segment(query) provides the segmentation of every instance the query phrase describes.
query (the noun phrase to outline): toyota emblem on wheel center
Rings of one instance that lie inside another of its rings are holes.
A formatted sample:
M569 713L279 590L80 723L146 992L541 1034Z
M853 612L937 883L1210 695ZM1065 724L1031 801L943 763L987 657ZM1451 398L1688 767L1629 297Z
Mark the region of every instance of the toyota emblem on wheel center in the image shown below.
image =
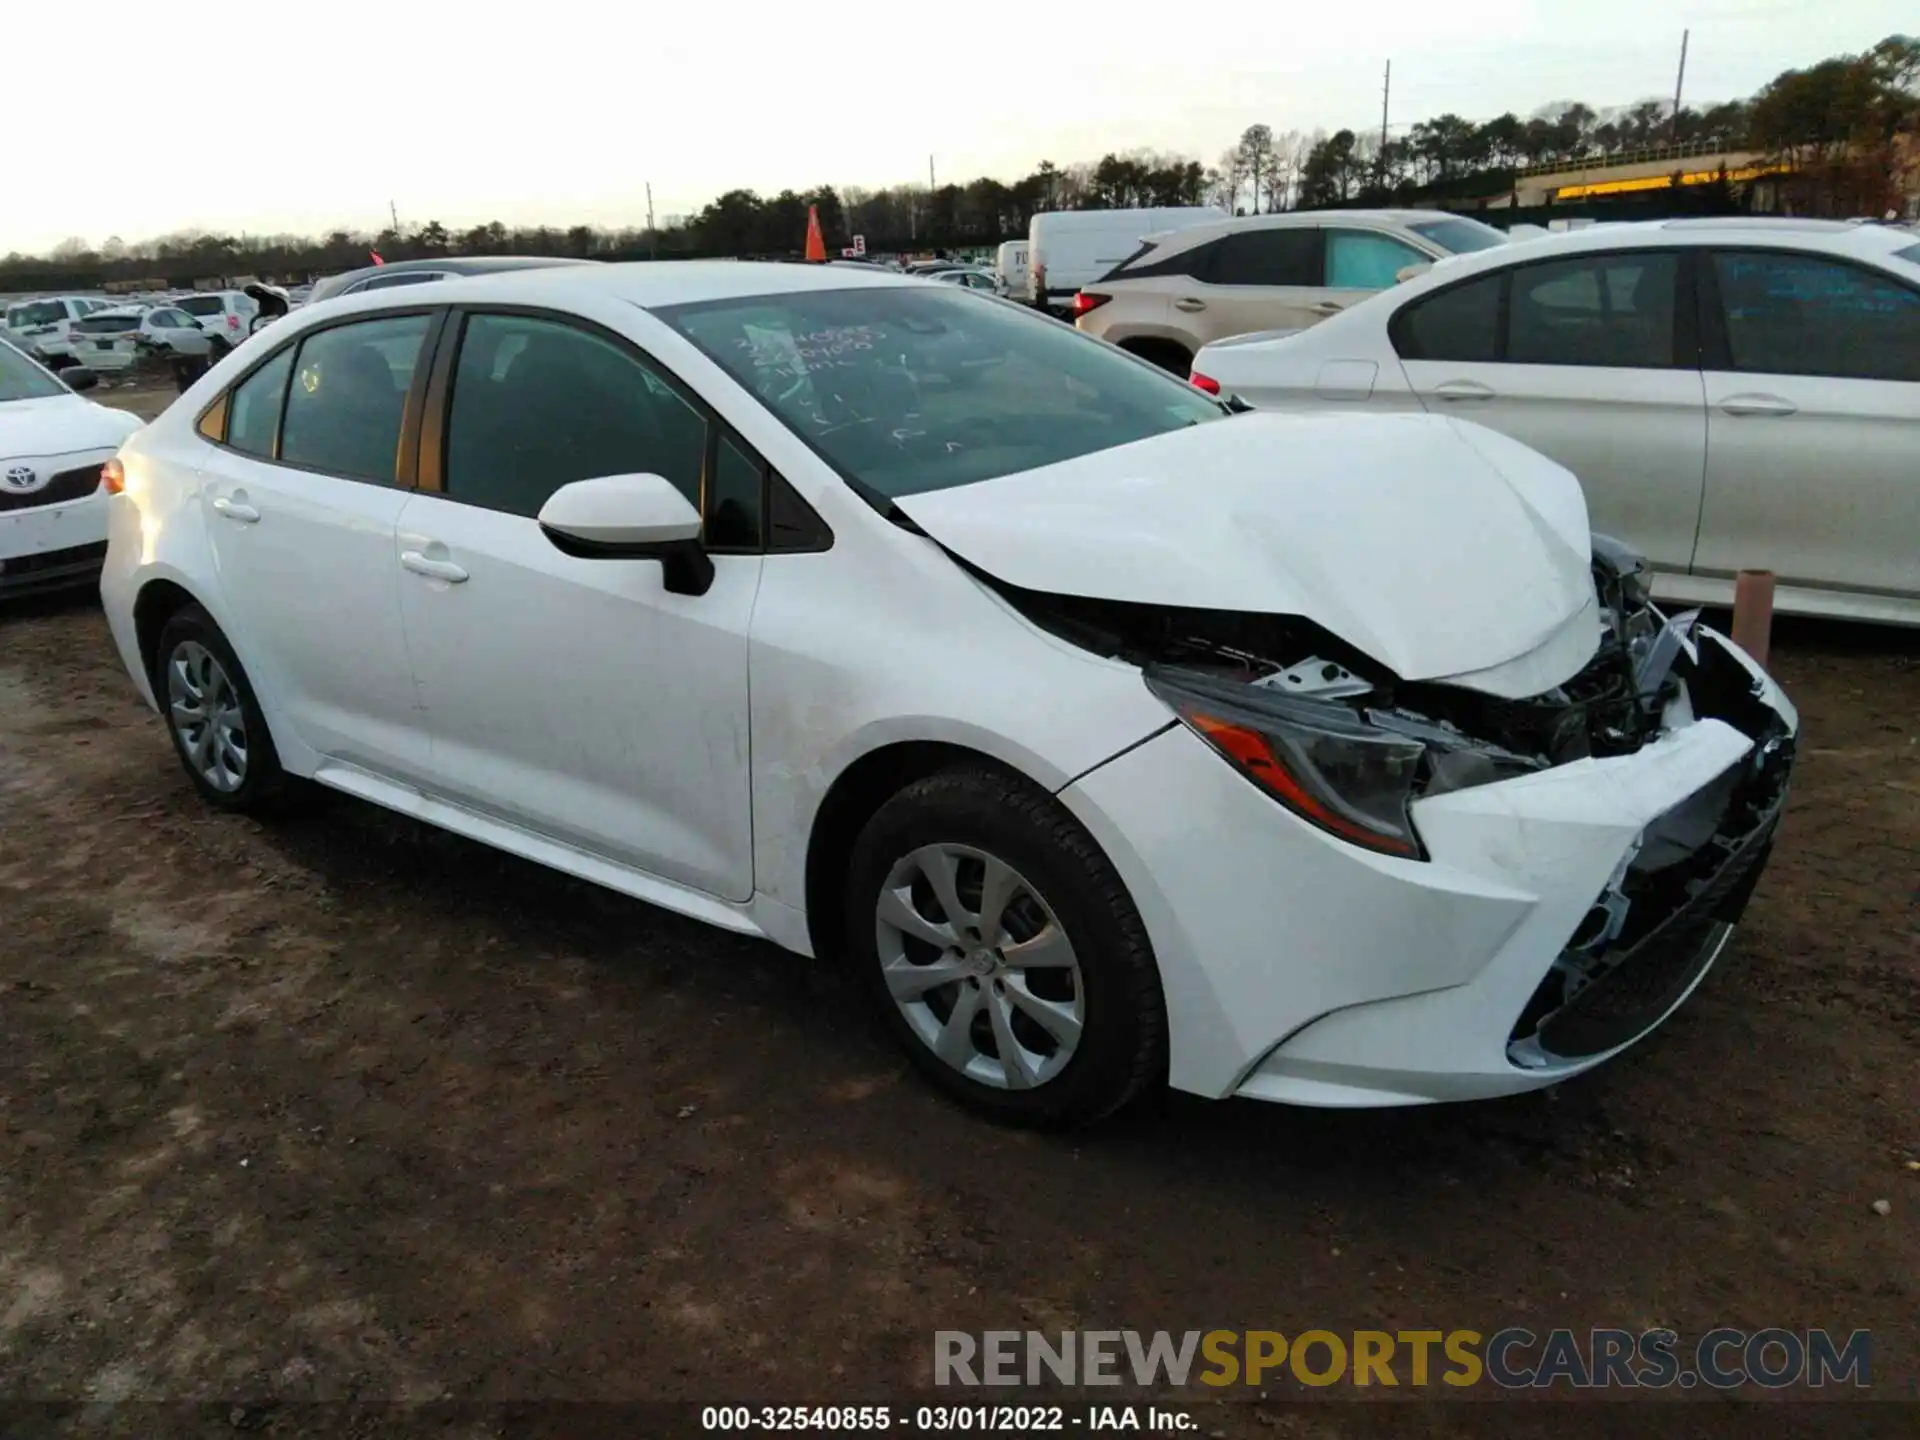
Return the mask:
M39 488L39 478L32 468L22 465L17 465L7 469L4 474L4 481L7 489L16 492L25 493Z

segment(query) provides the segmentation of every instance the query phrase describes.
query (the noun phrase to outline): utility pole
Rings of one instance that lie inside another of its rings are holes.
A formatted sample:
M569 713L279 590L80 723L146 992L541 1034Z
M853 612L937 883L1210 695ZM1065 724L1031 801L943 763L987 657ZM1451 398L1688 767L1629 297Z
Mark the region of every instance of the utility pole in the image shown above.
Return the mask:
M1384 157L1388 141L1388 129L1391 70L1390 58L1386 63L1383 84L1382 113L1380 139L1381 163L1384 168Z
M646 182L647 212L647 223L650 252L650 258L657 258L657 235L652 194L650 182Z
M1678 127L1690 30L1683 29L1683 33L1675 91L1670 136L1672 142L1678 144Z
M931 153L929 156L929 187L930 193L937 188L935 177L934 157Z
M395 203L390 198L390 216L393 233L398 237L400 230Z

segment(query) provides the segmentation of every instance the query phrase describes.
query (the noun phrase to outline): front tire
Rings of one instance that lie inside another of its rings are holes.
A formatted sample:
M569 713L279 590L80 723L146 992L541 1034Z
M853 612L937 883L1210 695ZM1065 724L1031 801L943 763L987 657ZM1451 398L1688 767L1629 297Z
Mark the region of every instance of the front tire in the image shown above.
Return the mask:
M169 618L160 635L153 660L153 686L176 751L192 783L206 801L220 809L243 813L268 812L287 797L289 784L252 686L224 634L200 605L186 605Z
M1053 797L1015 776L982 766L947 770L908 785L872 817L854 846L844 902L854 960L884 1022L918 1068L948 1094L999 1119L1048 1127L1091 1123L1123 1107L1166 1074L1166 1021L1158 974L1145 928L1120 878L1084 829Z

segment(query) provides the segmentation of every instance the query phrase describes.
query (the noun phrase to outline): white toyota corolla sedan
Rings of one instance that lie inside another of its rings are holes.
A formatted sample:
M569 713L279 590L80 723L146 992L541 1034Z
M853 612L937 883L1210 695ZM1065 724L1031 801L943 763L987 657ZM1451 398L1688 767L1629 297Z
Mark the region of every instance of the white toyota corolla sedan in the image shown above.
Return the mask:
M1552 1083L1601 1062L1664 1020L1711 966L1761 869L1781 810L1798 722L1776 685L1727 640L1649 606L1633 556L1594 536L1571 474L1495 431L1439 417L1241 415L1164 372L1019 307L931 283L834 267L696 263L533 270L348 298L297 312L244 344L120 452L103 597L120 654L208 802L244 811L315 781L728 929L852 963L912 1060L946 1090L994 1114L1041 1123L1092 1119L1161 1081L1191 1092L1350 1107L1496 1095Z
M33 591L94 583L106 550L106 498L102 484L102 466L141 423L135 416L94 403L75 393L73 386L0 338L0 599ZM69 371L78 383L90 385L96 380L89 370Z

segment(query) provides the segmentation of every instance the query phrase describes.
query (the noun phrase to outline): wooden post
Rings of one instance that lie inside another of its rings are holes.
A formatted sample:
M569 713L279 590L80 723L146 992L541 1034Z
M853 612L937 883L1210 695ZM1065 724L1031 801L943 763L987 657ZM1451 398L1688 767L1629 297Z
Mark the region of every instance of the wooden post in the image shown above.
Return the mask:
M1747 651L1764 669L1768 658L1775 580L1773 572L1765 570L1740 570L1737 575L1731 628L1733 641Z

